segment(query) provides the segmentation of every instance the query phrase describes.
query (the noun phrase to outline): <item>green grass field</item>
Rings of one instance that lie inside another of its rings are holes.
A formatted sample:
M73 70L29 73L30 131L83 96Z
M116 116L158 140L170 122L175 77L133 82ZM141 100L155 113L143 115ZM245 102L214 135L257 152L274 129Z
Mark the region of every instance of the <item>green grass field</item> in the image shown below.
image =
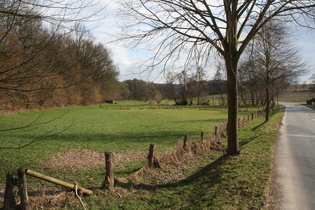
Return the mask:
M225 124L227 120L227 112L226 108L222 108L206 106L152 106L146 103L129 101L111 105L84 107L79 107L67 109L60 109L42 112L43 111L32 111L13 113L3 115L0 122L2 130L23 126L28 124L40 117L35 123L40 125L22 129L3 132L0 132L1 147L12 147L22 145L44 135L44 139L23 149L17 150L0 150L0 159L1 171L10 171L22 166L27 167L38 168L37 163L50 157L61 151L72 149L89 149L101 152L124 152L128 150L137 151L146 151L150 144L157 144L160 151L172 150L180 138L187 134L191 138L197 138L202 130L208 136L214 131L214 126ZM245 109L239 113L242 117L257 111L257 107L252 109ZM64 116L49 123L40 124L40 123L49 121L64 114Z
M84 107L46 111L33 111L4 114L1 119L1 129L8 129L25 125L37 119L34 126L23 129L1 132L0 137L1 147L9 147L23 145L43 135L45 138L22 149L0 149L0 156L1 178L0 189L4 189L5 179L5 174L10 171L14 171L20 167L29 168L41 172L45 172L44 166L46 161L63 151L88 149L98 152L107 152L132 154L133 153L143 153L145 158L150 144L155 144L159 153L164 153L175 149L178 141L187 134L190 140L198 139L201 131L207 136L212 134L215 126L225 125L227 118L227 109L223 107L203 106L180 106L150 105L146 103L129 101L111 105ZM50 171L50 175L69 181L77 180L83 186L99 186L104 178L104 167L96 167L86 171L73 172L61 171ZM118 176L130 174L145 164L145 159L141 161L137 160L125 168L114 172ZM140 206L143 201L156 202L146 197L150 196L150 192L144 192L144 197L137 201L137 197L123 203L129 208L131 204L127 202L135 202ZM244 145L258 136L253 130L250 134L239 133ZM157 197L165 199L171 199L168 193L180 196L182 190L171 189L164 194L158 193ZM258 108L240 108L239 117L247 116L257 112ZM114 202L109 199L102 200L92 197L90 201L92 206L105 202ZM29 179L30 188L39 188L38 183ZM199 167L206 166L210 160L204 159ZM177 198L173 201L167 200L169 204L165 204L167 208L171 207ZM226 158L214 162L226 162ZM159 208L160 201L156 203L155 208ZM194 186L190 189L188 185L187 190L196 190ZM52 122L40 124L48 121Z
M269 194L270 176L272 168L272 160L273 148L279 126L279 122L282 117L282 113L278 113L271 118L270 122L264 124L264 118L257 119L245 128L240 130L240 134L241 154L234 156L221 156L213 161L204 165L198 170L188 177L173 184L159 185L150 188L140 187L135 192L131 193L134 189L131 186L128 193L123 194L124 199L118 199L113 196L105 197L93 197L88 198L88 202L91 208L100 209L100 206L105 206L109 209L213 209L268 209L268 200Z

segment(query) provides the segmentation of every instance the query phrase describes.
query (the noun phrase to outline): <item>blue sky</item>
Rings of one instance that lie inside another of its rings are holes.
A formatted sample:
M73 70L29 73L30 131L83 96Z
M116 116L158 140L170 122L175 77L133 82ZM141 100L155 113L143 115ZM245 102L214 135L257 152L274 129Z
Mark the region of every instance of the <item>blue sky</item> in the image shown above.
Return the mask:
M118 35L120 30L117 24L121 21L125 21L118 16L118 5L117 1L112 1L106 5L108 6L105 11L106 15L105 19L95 23L86 24L87 28L92 28L92 33L96 40L97 41L103 43L111 51L112 57L120 72L119 79L121 81L135 78L157 82L163 82L163 76L156 79L159 71L153 72L151 75L147 72L142 73L139 67L149 56L146 50L141 48L129 49L125 47L123 42L111 42L117 38L117 33ZM305 61L310 71L309 73L299 78L299 83L307 82L310 77L315 70L315 30L311 31L300 28L293 30L294 36L291 40L293 45L296 46L300 53L301 58ZM214 69L209 74L208 79L211 79Z

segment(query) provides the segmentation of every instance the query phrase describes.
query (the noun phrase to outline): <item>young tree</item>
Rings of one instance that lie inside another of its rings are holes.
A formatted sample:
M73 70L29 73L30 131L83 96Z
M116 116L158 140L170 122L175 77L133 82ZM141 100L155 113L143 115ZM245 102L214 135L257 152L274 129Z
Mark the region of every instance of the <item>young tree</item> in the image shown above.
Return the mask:
M159 61L157 56L154 57L155 64L162 62L172 61L168 56L173 56L177 57L187 49L187 60L195 56L205 55L204 62L208 57L210 49L214 49L224 58L227 74L228 106L228 154L235 154L239 152L239 147L237 133L238 83L238 63L241 56L249 43L257 34L260 29L273 18L277 16L286 17L293 22L297 22L301 20L312 19L315 17L314 9L315 5L315 1L293 1L271 0L258 1L254 0L218 0L216 1L204 0L125 0L124 8L126 8L129 21L133 16L135 22L131 23L128 21L126 31L130 38L138 43L147 43L154 44L153 40L156 39L157 53L161 56ZM136 30L133 32L131 27Z
M192 75L188 84L188 87L190 94L191 97L197 97L197 105L201 105L200 104L201 97L205 95L206 93L207 82L205 80L205 71L203 67L199 66L197 66L197 70L196 70L195 74Z

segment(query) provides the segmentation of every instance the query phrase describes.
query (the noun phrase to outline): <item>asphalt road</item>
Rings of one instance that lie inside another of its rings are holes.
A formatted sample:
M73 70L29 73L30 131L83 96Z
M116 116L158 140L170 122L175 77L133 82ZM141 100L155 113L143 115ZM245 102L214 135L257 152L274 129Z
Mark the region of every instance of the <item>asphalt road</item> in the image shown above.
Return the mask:
M279 135L276 145L274 157L275 177L275 183L278 202L277 209L294 210L315 209L315 111L301 105L289 103L283 103L286 107L286 109Z

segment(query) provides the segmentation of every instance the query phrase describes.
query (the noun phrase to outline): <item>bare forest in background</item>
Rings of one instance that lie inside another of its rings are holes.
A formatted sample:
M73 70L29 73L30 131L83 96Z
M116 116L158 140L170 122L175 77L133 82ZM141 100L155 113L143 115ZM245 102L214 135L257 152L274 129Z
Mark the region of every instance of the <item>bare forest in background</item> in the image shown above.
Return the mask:
M108 49L103 45L94 41L94 39L79 21L74 21L74 25L70 25L71 17L65 16L43 15L38 5L26 2L16 1L5 1L0 4L0 98L1 110L10 110L33 109L79 105L86 105L99 103L109 98L116 97L119 82L117 81L118 71L111 58ZM69 10L76 11L84 8L81 6L69 5ZM53 5L39 5L48 9Z

